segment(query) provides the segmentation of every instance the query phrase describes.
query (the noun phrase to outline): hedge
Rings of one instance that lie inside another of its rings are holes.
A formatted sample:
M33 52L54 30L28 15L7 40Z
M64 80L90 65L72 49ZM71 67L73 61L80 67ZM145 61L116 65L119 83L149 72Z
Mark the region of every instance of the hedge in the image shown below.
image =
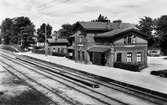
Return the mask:
M133 71L139 71L145 67L144 65L140 64L132 64L119 62L115 62L114 65L114 67L128 70Z
M33 49L32 52L40 54L45 54L45 50L43 49Z

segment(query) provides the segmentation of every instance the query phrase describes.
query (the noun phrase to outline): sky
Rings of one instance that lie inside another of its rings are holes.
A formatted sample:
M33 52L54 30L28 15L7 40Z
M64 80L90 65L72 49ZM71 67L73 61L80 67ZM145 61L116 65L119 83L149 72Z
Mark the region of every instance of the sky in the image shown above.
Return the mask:
M115 20L120 19L124 22L132 23L136 24L143 16L148 16L154 18L155 18L159 17L163 15L167 15L167 0L0 0L0 22L1 22L6 18L10 18L22 16L26 16L30 18L37 28L43 23L47 23L51 25L54 31L60 29L62 24L72 24L78 21L89 21L95 19L101 14L108 17L111 21Z

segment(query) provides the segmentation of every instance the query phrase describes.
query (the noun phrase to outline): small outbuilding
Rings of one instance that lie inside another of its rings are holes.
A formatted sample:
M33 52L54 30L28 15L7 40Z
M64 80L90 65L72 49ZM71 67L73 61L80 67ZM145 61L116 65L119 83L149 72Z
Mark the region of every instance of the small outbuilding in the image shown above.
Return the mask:
M148 48L148 56L160 56L161 54L161 49L159 48Z
M68 40L66 39L48 39L48 53L49 55L60 56L66 56L67 52L67 50Z

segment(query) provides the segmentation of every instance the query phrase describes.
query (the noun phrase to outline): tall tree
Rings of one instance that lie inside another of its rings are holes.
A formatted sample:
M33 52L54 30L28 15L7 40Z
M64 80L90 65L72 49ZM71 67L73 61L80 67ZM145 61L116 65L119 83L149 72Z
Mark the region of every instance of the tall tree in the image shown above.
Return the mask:
M5 45L6 44L10 44L11 43L18 44L19 40L23 40L20 42L24 42L22 47L29 47L27 46L23 46L27 44L27 43L23 38L24 36L26 40L27 38L28 37L33 36L33 33L35 29L34 30L34 26L33 24L28 17L23 17L23 16L21 17L17 17L10 19L11 18L7 18L2 22L1 27L2 25L1 29L2 27L2 36L4 40ZM25 28L26 27L32 27L31 30L26 31L27 35L25 37L23 33L23 32Z
M106 17L108 16L104 16L100 14L97 19L91 21L94 22L110 22L110 20Z
M152 33L154 29L155 26L154 21L151 17L147 17L145 16L144 18L140 18L139 24L137 26L141 32L142 32L148 36L148 44L149 48L150 46L154 46L155 42L155 38Z
M4 45L5 44L9 44L10 42L10 40L12 36L12 32L11 32L13 21L12 23L12 19L8 18L6 18L6 19L2 21L1 28L1 33Z
M45 40L45 27L46 29L46 34L47 38L50 38L51 36L52 30L52 26L48 24L43 23L40 27L40 28L37 29L38 38L37 36L37 38L39 42L44 42Z
M59 35L59 38L67 38L74 33L73 30L73 26L75 25L67 24L63 24L61 29L58 31Z
M159 35L160 42L160 46L162 51L166 54L167 54L167 15L164 15L162 16L156 20L156 33L158 37Z
M18 41L22 41L23 47L28 47L23 45L28 42L27 41L23 39L27 39L27 37L32 37L34 32L35 31L34 26L30 19L28 17L24 17L23 16L19 17L13 18L13 25L12 30L13 36L15 36L12 40L13 43L18 43ZM27 30L27 27L31 27L31 29ZM26 32L27 35L25 35Z
M20 37L22 41L22 47L25 48L31 46L31 44L35 44L33 43L35 42L33 38L34 36L35 29L33 28L36 26L32 25L27 25L27 26L20 28L22 29L21 32L21 36Z

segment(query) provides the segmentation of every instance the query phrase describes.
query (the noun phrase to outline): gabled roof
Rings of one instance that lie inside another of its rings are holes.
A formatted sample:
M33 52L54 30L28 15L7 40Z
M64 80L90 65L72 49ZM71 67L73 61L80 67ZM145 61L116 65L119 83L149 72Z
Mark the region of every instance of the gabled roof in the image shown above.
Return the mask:
M54 40L56 39L48 39L48 43L68 43L68 40L66 39L60 39Z
M97 38L109 38L110 37L111 38L121 34L122 33L128 32L131 31L138 33L144 37L147 38L147 36L140 32L137 28L133 27L127 27L129 28L117 29L116 29L112 31L107 32L100 34L98 34L94 37Z
M77 22L77 23L76 27L79 23L80 26L86 30L90 30L93 31L97 30L104 31L109 31L114 30L119 28L123 29L122 28L132 27L136 27L132 24L128 23L116 23L102 22Z
M77 24L79 24L86 30L101 30L105 31L114 29L118 27L118 24L117 23L113 23L101 22L77 22Z

